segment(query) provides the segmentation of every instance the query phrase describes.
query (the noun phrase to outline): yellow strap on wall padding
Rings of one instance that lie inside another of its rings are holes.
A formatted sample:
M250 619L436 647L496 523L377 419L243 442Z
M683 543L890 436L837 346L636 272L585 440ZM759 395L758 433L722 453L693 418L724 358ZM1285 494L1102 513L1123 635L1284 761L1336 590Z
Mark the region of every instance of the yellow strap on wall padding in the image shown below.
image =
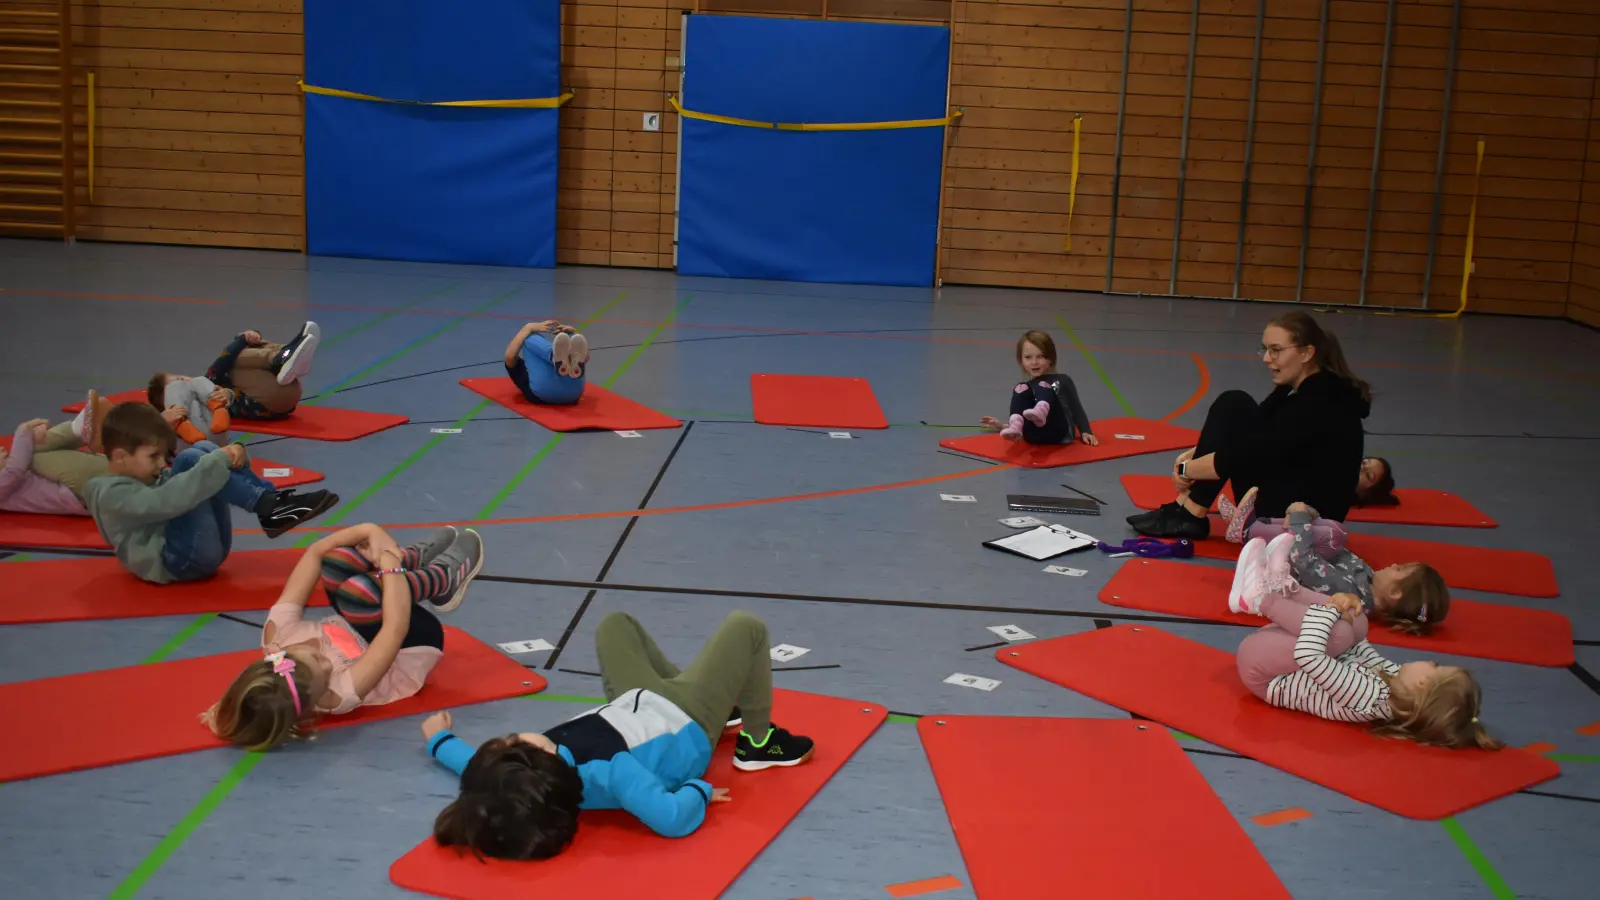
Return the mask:
M1473 257L1475 238L1475 223L1479 194L1481 171L1485 150L1485 140L1481 137L1477 143L1473 188L1465 243L1463 272L1459 306L1449 317L1459 317L1465 310L1468 299L1469 283L1473 268Z
M862 131L938 127L954 124L964 113L959 109L945 118L861 123L779 123L750 120L688 110L684 109L675 96L669 96L669 101L674 109L683 117L733 126L786 131Z
M393 104L444 107L505 108L554 108L562 106L574 96L574 92L567 92L555 97L527 99L435 101L431 102L423 101L397 100L330 88L309 85L301 81L299 86L303 92L341 98Z
M1065 251L1070 252L1072 239L1072 223L1076 200L1076 192L1080 169L1081 121L1081 114L1075 114L1073 122L1073 138L1069 190L1069 208L1065 239Z

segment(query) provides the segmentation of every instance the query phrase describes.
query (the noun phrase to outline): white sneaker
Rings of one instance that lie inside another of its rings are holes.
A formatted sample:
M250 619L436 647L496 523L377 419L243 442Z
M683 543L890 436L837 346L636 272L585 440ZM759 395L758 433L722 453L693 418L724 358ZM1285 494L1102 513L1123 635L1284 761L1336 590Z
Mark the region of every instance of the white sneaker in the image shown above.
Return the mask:
M1261 588L1264 582L1262 568L1266 551L1266 542L1258 538L1247 542L1241 550L1228 600L1229 609L1236 613L1258 614Z
M569 361L570 376L574 378L580 377L589 358L588 342L584 335L574 333L571 338Z
M562 376L571 376L571 371L570 361L572 336L565 332L560 332L552 339L551 362L556 366L558 373Z
M1266 545L1265 561L1266 575L1266 589L1274 591L1287 591L1298 587L1298 583L1293 574L1290 557L1295 542L1293 533L1285 531Z

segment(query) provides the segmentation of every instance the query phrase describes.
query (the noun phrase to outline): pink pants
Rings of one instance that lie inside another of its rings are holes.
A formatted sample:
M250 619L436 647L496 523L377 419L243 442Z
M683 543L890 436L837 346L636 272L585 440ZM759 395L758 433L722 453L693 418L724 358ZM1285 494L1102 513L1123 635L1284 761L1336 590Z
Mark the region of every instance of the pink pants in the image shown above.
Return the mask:
M1326 602L1326 596L1303 587L1288 594L1268 592L1262 601L1261 612L1273 621L1246 637L1241 643L1236 654L1237 668L1242 681L1251 692L1263 700L1267 700L1267 685L1277 676L1291 674L1300 670L1294 659L1294 647L1299 635L1304 616L1311 606ZM1340 620L1332 630L1327 648L1328 656L1338 656L1368 636L1368 622L1366 616L1358 614L1353 621Z
M1347 532L1342 523L1335 520L1319 518L1312 521L1312 536L1315 554L1324 559L1332 559L1346 548ZM1266 518L1254 520L1247 531L1246 540L1260 538L1269 542L1286 531L1286 519L1275 519Z

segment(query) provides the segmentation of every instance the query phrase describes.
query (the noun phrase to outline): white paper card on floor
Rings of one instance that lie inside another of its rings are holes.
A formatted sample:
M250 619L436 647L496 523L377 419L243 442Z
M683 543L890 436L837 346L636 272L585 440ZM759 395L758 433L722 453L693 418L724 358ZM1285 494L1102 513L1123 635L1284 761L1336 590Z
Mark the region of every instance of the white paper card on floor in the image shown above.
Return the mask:
M997 520L1002 524L1012 528L1031 528L1050 525L1046 521L1033 516L1021 516Z
M625 438L638 438L642 437L641 433L637 431L628 430L626 431L618 431L614 432L620 437Z
M1098 541L1094 538L1061 525L1049 525L1018 533L989 543L1002 549L1040 561L1086 547L1094 546Z
M499 648L508 653L514 654L555 650L554 646L542 638L529 640L507 642L498 644Z
M944 683L986 691L993 691L1002 683L998 680L960 673L955 673L944 679Z
M431 432L435 434L459 434L463 433L463 429L459 428L431 428Z
M1145 436L1136 434L1120 434L1114 434L1115 438L1123 440L1145 440Z
M852 439L853 435L848 432L829 432L828 435L831 439Z
M770 656L773 661L780 662L788 662L798 658L810 652L810 649L787 644L780 644L770 648Z
M266 468L262 471L265 478L277 478L290 477L293 473L292 468Z
M947 502L966 503L972 503L976 502L976 497L972 495L940 494L941 499Z
M1035 636L1015 625L1006 625L988 626L988 629L999 637L1009 642L1032 640Z
M1045 566L1043 571L1050 574L1063 575L1075 577L1081 577L1087 574L1087 570L1073 568L1056 565Z

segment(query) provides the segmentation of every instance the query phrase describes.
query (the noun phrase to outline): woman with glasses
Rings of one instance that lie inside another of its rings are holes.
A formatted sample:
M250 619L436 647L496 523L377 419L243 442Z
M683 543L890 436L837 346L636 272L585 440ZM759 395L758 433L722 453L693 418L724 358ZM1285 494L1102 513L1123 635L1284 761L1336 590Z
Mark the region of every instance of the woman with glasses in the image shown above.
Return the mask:
M1363 475L1364 432L1362 422L1370 412L1371 388L1351 371L1336 337L1304 312L1292 311L1272 321L1263 332L1261 355L1276 388L1260 403L1243 391L1225 391L1213 401L1196 446L1177 457L1172 474L1178 498L1157 510L1127 518L1139 533L1159 537L1205 538L1211 533L1207 513L1225 483L1232 482L1234 496L1243 498L1255 487L1254 516L1262 518L1283 518L1290 503L1303 502L1320 511L1324 518L1343 521L1352 505Z

